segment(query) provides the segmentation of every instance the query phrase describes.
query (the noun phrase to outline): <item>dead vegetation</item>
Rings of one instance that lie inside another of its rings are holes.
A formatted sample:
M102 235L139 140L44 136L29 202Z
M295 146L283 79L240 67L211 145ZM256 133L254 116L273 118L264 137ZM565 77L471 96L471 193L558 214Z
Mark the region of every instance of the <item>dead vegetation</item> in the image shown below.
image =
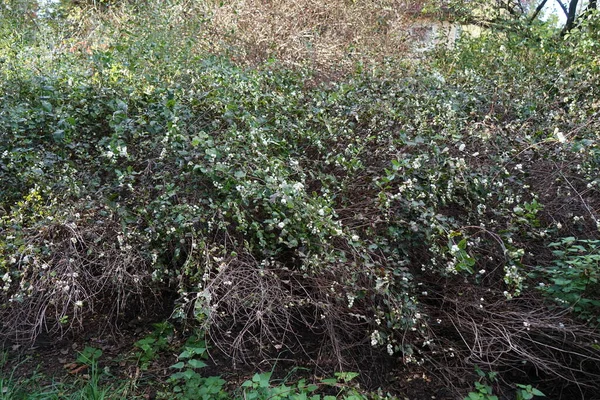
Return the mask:
M156 313L156 294L150 289L151 273L146 260L124 235L116 223L105 219L94 224L88 220L75 218L67 221L50 223L42 228L38 226L28 229L26 236L28 251L23 251L20 260L13 260L21 265L20 292L10 297L11 306L6 308L2 314L3 325L0 332L4 338L16 342L32 342L40 335L58 340L68 334L72 334L86 330L91 321L99 317L105 319L104 329L114 329L126 317L143 317L147 312Z
M512 382L536 382L546 388L555 388L572 393L579 393L586 399L595 389L600 378L600 357L597 350L600 335L597 330L571 318L569 311L548 308L541 298L531 294L508 300L502 293L494 290L447 283L430 293L424 301L429 315L431 332L430 343L424 346L423 354L432 364L432 370L445 380L448 387L459 388L470 381L475 368L500 372L506 388L510 387ZM560 393L545 393L549 396L560 397Z
M251 62L259 62L270 58L274 58L290 65L299 65L308 62L317 67L331 66L344 67L351 66L358 61L366 62L377 61L387 57L397 57L405 52L409 47L408 19L406 14L407 4L403 1L391 0L375 1L377 0L357 1L337 0L326 2L312 0L292 1L241 0L228 2L214 8L211 22L215 36L227 38L228 44L241 49L241 57Z
M256 65L271 59L290 67L308 67L333 75L351 71L358 65L374 65L391 60L398 62L405 60L417 41L421 40L423 27L414 21L422 7L421 2L410 0L368 0L364 1L334 0L326 2L314 0L283 0L279 1L261 0L231 0L221 1L184 2L174 6L167 18L157 14L155 23L168 23L174 30L185 27L179 34L187 37L199 53L222 54L241 64ZM125 28L131 17L116 5L93 18L86 17L89 13L84 10L78 15L73 14L74 25L79 32L77 36L85 36L92 42L101 31L102 19Z

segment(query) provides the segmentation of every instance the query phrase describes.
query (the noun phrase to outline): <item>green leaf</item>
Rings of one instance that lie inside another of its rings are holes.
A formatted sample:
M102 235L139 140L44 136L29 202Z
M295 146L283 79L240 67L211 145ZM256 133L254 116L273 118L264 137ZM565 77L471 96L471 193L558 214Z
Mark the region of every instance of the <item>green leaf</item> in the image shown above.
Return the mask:
M359 374L355 372L339 372L334 375L338 378L338 379L344 381L342 382L347 383L358 376L359 376Z
M51 103L47 102L49 101L42 100L41 103L43 110L48 113L51 113L53 108Z
M255 373L252 378L252 381L256 383L259 383L261 379L261 375L257 373Z
M192 355L188 350L184 350L183 352L179 354L178 359L187 359L191 357Z
M188 359L188 365L189 365L193 368L202 368L207 366L207 364L202 361L194 359L190 359L189 361Z
M177 363L169 367L169 368L178 369L184 368L185 364L185 363L180 361L180 362Z
M184 371L183 374L185 378L185 379L189 380L197 374L196 372L190 369L188 369Z
M545 397L545 394L539 390L535 388L534 389L533 387L531 392L536 396L543 397Z
M179 358L189 358L193 356L194 355L203 355L206 351L206 347L186 347L184 351L179 355Z
M269 387L270 385L270 380L272 373L270 372L265 372L267 373L260 374L260 379L259 381L260 387L265 388Z

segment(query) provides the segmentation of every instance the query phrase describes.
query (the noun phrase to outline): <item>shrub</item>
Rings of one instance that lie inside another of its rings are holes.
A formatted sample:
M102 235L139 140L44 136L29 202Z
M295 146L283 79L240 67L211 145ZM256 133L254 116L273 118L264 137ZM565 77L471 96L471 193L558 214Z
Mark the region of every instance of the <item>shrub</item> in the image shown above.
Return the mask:
M550 299L560 305L570 308L578 316L595 325L600 322L598 310L600 306L598 273L600 273L600 240L578 240L573 237L567 237L558 242L551 243L549 246L554 249L552 253L556 257L551 266L537 268L538 273L533 276L544 279L537 287ZM543 281L550 281L547 286Z
M546 246L571 236L596 247L598 198L598 105L593 94L598 85L593 23L560 43L546 27L536 27L529 36L489 33L475 39L466 38L453 50L442 50L420 63L382 63L320 84L309 67L286 68L270 59L249 68L223 56L205 53L193 40L213 37L203 29L209 21L186 19L182 2L166 7L153 3L144 11L94 15L78 26L75 12L27 37L4 31L0 44L0 97L0 179L5 183L0 190L0 269L3 281L2 302L3 334L17 339L34 338L44 330L59 334L82 327L100 312L117 324L131 315L154 316L158 308L179 323L204 327L215 346L240 359L293 350L306 340L327 344L338 367L359 365L361 357L402 356L404 361L420 363L455 351L435 351L438 313L464 341L491 338L487 353L474 355L467 342L462 357L511 368L525 359L540 365L537 350L547 355L548 374L561 378L550 346L530 338L520 319L541 309L526 281L532 270L547 274L551 256ZM529 345L522 354L504 350L506 342L489 315L518 315L501 326ZM575 253L556 257L555 263L574 264L585 273L594 260ZM540 313L552 344L560 332L545 324L556 316ZM589 295L578 274L567 277L579 293ZM593 360L593 350L574 341L578 355ZM573 324L572 331L588 340L596 334ZM77 29L93 31L80 47ZM593 318L593 302L580 311ZM565 369L576 375L575 361Z

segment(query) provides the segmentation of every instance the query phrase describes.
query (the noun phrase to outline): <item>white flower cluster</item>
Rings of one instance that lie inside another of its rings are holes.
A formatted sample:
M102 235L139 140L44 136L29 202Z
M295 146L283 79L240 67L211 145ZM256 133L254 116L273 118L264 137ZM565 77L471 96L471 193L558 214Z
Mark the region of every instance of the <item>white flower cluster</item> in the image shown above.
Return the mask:
M372 346L376 346L382 341L381 334L378 330L376 330L371 333L371 344Z
M3 290L6 291L7 291L10 289L10 285L12 281L10 274L7 272L2 276L2 280L4 283Z
M352 308L353 305L356 298L355 296L349 293L347 294L348 304L348 308Z
M524 278L519 272L517 266L513 264L504 266L504 271L505 272L504 279L505 283L514 287L514 295L518 295L520 292Z

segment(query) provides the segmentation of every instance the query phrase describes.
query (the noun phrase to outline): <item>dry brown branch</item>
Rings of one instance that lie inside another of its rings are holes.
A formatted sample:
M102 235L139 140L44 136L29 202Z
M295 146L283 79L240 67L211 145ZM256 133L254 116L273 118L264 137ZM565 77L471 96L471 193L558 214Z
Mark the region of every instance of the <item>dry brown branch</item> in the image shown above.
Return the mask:
M400 60L406 59L406 55L420 38L411 28L418 13L412 1L394 0L376 0L358 1L336 0L326 2L313 0L293 1L248 0L210 1L198 2L181 2L170 7L169 13L155 22L168 24L170 28L181 29L178 35L192 39L197 52L225 55L239 63L255 65L270 59L275 59L287 66L308 66L331 75L337 75L354 69L357 63L372 64L388 59ZM111 11L94 16L100 20L106 19L115 25L125 27L130 17L127 11L120 12L118 7L112 7ZM81 35L93 42L94 32L103 25L94 18L84 26L77 27Z
M29 249L47 249L47 253L23 253L19 262L21 273L20 291L13 294L8 306L4 311L2 331L4 335L10 334L11 340L34 340L41 334L56 338L74 329L84 328L84 322L88 323L99 315L110 320L121 318L125 309L143 311L145 299L153 298L149 288L150 274L143 256L131 245L116 224L95 225L83 222L79 224L73 221L49 225L42 228L29 228L25 237ZM103 324L105 328L115 324Z
M582 389L596 387L600 376L600 352L597 347L600 337L599 332L571 318L567 310L558 312L547 308L539 299L532 297L508 300L499 293L464 287L462 291L470 294L446 293L438 297L443 304L441 310L432 310L432 314L439 318L441 324L432 324L432 333L438 340L432 359L438 359L443 376L454 385L474 370L475 365L489 371L505 372L514 371L522 376L534 376L547 381L567 382Z
M311 360L316 366L341 369L347 367L349 362L356 362L356 351L362 352L368 358L371 347L368 339L374 323L372 319L375 297L370 295L355 301L353 306L349 307L343 282L348 279L358 279L357 286L367 288L375 286L367 271L353 269L346 265L329 265L320 273L297 270L279 261L270 259L259 261L244 250L236 249L235 256L214 257L202 249L189 254L188 262L191 269L205 271L203 282L197 292L183 294L188 300L183 306L187 315L203 323L213 345L232 358L234 362L255 362L284 357ZM357 365L351 365L356 371Z

